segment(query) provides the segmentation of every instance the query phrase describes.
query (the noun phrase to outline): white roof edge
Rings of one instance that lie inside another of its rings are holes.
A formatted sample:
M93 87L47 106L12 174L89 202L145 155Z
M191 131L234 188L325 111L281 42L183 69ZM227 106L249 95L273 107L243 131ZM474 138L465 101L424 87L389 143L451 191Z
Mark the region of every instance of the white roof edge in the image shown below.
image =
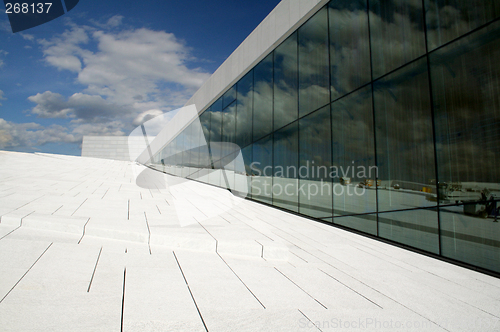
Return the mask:
M260 61L271 51L283 41L301 25L330 0L282 0L260 24L255 29L236 49L189 100L185 105L190 105L194 104L200 113L206 109L206 107L218 98Z

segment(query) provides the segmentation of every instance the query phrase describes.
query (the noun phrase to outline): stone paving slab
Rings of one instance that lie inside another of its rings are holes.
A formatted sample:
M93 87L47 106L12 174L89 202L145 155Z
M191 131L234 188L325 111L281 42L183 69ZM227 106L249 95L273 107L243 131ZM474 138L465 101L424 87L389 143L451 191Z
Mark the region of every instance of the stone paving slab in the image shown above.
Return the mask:
M0 151L0 331L358 331L498 331L500 327L500 280L495 278L250 201L232 197L227 190L150 171L139 165L130 162L45 154L29 154ZM144 187L144 183L160 183L158 187ZM136 174L142 174L142 181L136 181Z

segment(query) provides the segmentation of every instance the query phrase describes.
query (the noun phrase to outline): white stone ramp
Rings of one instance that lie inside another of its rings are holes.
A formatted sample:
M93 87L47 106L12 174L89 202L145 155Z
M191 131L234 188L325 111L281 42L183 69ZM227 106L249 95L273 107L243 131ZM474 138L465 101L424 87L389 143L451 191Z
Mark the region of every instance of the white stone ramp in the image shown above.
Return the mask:
M152 188L136 185L135 168L145 168L128 162L68 156L0 152L0 331L349 331L498 331L500 324L500 280L495 278L453 265L247 200L227 200L229 191L193 181L180 180L167 175L153 175L166 183L163 187Z

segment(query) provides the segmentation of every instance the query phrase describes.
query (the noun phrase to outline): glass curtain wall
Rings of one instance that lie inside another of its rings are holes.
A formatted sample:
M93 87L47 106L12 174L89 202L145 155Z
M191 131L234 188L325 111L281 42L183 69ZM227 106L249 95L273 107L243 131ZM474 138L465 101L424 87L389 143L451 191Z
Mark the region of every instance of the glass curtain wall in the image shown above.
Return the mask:
M437 167L440 190L441 255L497 271L500 263L500 229L498 219L499 207L500 169L500 66L497 60L500 55L500 23L496 22L429 54L436 133L436 145Z
M186 127L152 159L151 166L170 174L182 176L225 188L254 200L322 221L365 233L500 274L500 62L500 7L497 1L417 0L337 0L321 8L302 25L223 93L200 114L199 122Z

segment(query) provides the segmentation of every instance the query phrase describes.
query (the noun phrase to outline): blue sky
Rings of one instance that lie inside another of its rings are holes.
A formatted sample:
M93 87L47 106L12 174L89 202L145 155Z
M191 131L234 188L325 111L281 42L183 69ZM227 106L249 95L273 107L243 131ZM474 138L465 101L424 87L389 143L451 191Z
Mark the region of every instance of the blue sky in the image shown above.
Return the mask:
M70 12L48 23L15 34L11 31L7 15L2 11L0 20L0 150L55 153L80 155L82 135L127 135L146 114L159 114L181 107L189 98L279 2L279 0L200 1L160 0L123 1L105 0L101 1L82 0Z

